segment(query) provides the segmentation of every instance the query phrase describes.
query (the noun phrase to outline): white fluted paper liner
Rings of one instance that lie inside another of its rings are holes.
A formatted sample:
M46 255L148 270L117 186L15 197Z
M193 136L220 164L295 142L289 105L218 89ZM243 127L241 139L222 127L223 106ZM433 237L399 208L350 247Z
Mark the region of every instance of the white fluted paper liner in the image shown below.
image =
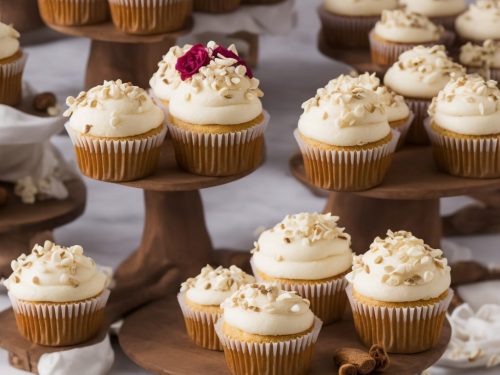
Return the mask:
M396 128L392 128L400 133L400 137L398 141L397 148L395 149L399 149L403 146L410 128L413 122L415 117L414 113L410 110L410 113L408 118L406 122Z
M9 105L17 105L22 99L22 76L27 60L27 54L23 51L21 57L11 62L3 64L0 64L0 78L1 82L0 89L0 102Z
M10 77L14 75L22 73L26 64L27 59L28 55L23 51L22 56L18 59L9 63L4 64L0 64L0 71L3 77Z

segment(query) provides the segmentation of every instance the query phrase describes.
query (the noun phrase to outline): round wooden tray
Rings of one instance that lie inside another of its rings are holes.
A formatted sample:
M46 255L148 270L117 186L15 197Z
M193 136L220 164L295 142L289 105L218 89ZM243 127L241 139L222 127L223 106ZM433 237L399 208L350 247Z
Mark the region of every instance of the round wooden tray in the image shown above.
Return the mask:
M175 297L172 296L148 305L127 317L119 335L119 341L122 348L131 359L143 368L156 374L185 375L198 374L201 370L204 375L222 375L229 374L225 361L223 353L203 349L196 346L187 335L179 306ZM366 349L358 342L355 332L350 310L343 321L323 328L316 349L315 361L309 375L330 375L335 373L335 368L333 364L333 353L336 348L343 347L355 347ZM392 375L402 375L419 373L434 364L443 355L451 336L451 327L446 320L439 343L436 348L419 354L409 355L390 355L392 366L383 374Z
M455 196L482 191L491 191L500 189L500 179L472 179L455 177L439 171L435 165L432 155L431 147L409 146L396 153L392 164L383 182L380 186L364 191L353 193L359 196L392 200L421 200ZM304 184L309 185L305 174L302 154L296 154L290 160L290 165L293 175Z

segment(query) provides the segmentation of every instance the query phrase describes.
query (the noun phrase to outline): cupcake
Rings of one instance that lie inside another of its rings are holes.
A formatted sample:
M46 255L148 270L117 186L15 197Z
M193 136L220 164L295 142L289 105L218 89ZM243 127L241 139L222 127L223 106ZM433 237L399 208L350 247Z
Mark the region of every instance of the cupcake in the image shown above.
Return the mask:
M279 283L283 289L296 292L303 297L308 299L311 304L310 309L326 324L339 320L343 317L347 298L345 292L346 283L344 276L350 271L352 264L351 240L349 235L344 233L344 229L337 226L339 218L330 214L305 213L294 215L289 215L282 221L272 228L263 232L256 243L251 262L254 273L258 281Z
M158 64L158 70L155 72L150 80L150 86L154 96L162 105L164 108L168 108L168 105L173 92L181 83L181 78L179 73L175 68L178 58L185 54L188 50L192 49L192 45L187 44L182 47L176 46L171 47Z
M341 78L330 81L325 87L318 90L316 96L305 102L302 106L304 112L301 116L294 134L302 153L307 177L310 183L319 188L337 191L356 191L369 189L381 183L388 169L400 135L390 128L382 99L373 91Z
M400 55L398 60L387 72L384 78L384 82L385 86L400 95L404 97L415 117L407 136L407 142L417 144L425 144L429 143L428 137L423 125L424 120L427 116L427 111L432 99L446 84L450 79L451 73L464 74L465 70L461 65L454 63L447 55L444 46L437 46L429 47L419 46Z
M1 22L0 23L0 104L15 106L21 103L22 99L22 78L26 60L26 56L20 48L19 38L20 34L12 27Z
M156 168L162 144L167 130L164 124L164 115L162 110L156 106L144 90L136 86L118 81L105 81L103 85L96 86L87 92L81 92L76 98L70 97L66 100L69 109L63 114L71 120L65 125L74 145L79 167L83 174L94 179L113 182L135 180L151 174Z
M191 15L193 6L193 0L108 0L111 11L112 20L116 28L128 34L146 35L173 32L183 29L186 25Z
M194 10L198 12L219 13L223 13L230 12L235 10L240 7L241 0L194 0Z
M277 284L263 284L249 284L242 287L222 304L223 312L222 318L217 321L215 328L223 347L227 364L232 375L244 375L253 374L258 375L271 374L304 375L308 372L313 358L314 349L322 323L317 319L309 308L309 301L292 292L281 290Z
M223 351L223 349L215 332L214 325L222 315L221 303L232 295L243 285L256 282L254 277L247 274L237 267L232 265L229 269L221 267L215 269L208 265L203 268L198 276L189 279L182 283L180 292L177 297L183 314L186 327L188 334L196 344L206 349Z
M35 344L49 346L64 346L75 345L92 339L103 328L104 316L104 308L110 293L108 289L109 278L99 269L91 258L84 256L82 246L63 247L46 240L43 246L36 245L29 255L22 254L17 260L12 261L11 265L13 272L8 279L4 281L14 312L18 329L22 336Z
M427 125L427 129L431 138L435 160L440 168L450 174L462 177L487 178L500 178L500 91L495 80L486 81L478 75L468 75L453 78L433 101L429 109L430 121Z
M364 49L369 47L369 42L368 35L378 21L383 10L388 9L396 9L399 5L397 0L325 0L319 11L322 27L323 34L327 42L333 47L352 49Z
M500 0L478 0L473 4L471 4L466 12L461 15L456 19L455 26L456 31L459 37L462 42L468 42L481 43L487 39L500 40Z
M394 232L388 230L386 239L376 238L366 254L354 257L353 271L346 276L350 283L347 290L353 314L355 329L364 346L370 347L374 344L382 345L389 353L416 353L430 349L438 343L448 307L452 297L450 270L441 250L432 248L408 232L404 231Z
M210 41L206 47L200 44L194 46L178 59L176 66L182 81L170 99L168 124L174 144L176 157L181 167L192 173L209 176L225 176L241 174L259 166L263 162L264 142L264 133L269 117L264 114L260 98L263 94L259 87L259 81L253 77L251 70L238 55L233 44L227 49Z
M500 78L500 41L496 42L488 38L482 45L473 44L469 42L461 47L460 57L460 63L464 65L469 73L478 73L486 79L493 79L499 82Z
M417 13L401 10L394 10L392 11L383 11L381 20L376 23L375 27L370 33L370 45L372 62L379 65L386 66L393 64L403 52L410 50L419 45L426 45L431 46L437 44L445 44L451 47L454 37L452 33L444 30L444 28L433 23L426 17Z
M63 26L81 26L95 24L105 22L109 17L109 9L108 0L38 0L38 4L41 16L46 23L50 25Z
M465 0L402 0L402 2L405 6L407 10L413 12L421 14L429 18L434 24L441 25L447 29L447 30L454 31L455 18L466 10L467 5Z

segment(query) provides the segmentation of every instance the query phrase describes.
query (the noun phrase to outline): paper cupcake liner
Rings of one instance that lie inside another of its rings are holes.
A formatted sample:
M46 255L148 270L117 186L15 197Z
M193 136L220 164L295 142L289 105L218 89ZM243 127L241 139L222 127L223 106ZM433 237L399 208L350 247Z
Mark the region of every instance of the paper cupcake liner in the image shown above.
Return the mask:
M220 351L224 350L215 331L214 325L221 316L221 314L196 311L192 310L185 302L185 296L180 293L177 296L178 301L183 314L187 332L190 337L195 343L197 345L206 349Z
M163 33L176 31L184 28L192 12L193 4L192 0L109 0L112 19L115 26L122 31L126 33L144 35Z
M104 22L109 19L109 6L107 0L38 0L40 12L42 19L48 24L64 26L78 26L94 24Z
M425 122L425 127L431 140L434 158L439 168L452 175L461 177L480 178L500 178L500 136L489 138L461 138L451 137L434 131L431 127L431 123L428 118Z
M321 320L315 318L314 325L312 331L301 337L292 340L261 343L244 342L225 336L222 330L224 319L220 318L215 325L215 329L223 347L227 365L233 375L305 375L309 370L313 357L315 344L317 341L322 324Z
M383 66L390 66L398 61L400 54L413 48L420 45L429 46L440 44L444 44L448 49L452 48L455 37L453 32L445 31L440 40L430 43L398 43L382 40L377 36L373 30L369 34L370 47L371 53L371 59L373 63Z
M294 291L304 298L308 299L311 303L310 307L313 312L325 325L341 320L344 314L347 301L345 290L348 284L344 277L323 282L311 283L288 283L279 281L281 288L288 291ZM264 282L268 281L261 277L259 272L251 260L250 264L254 275L258 282Z
M95 336L102 327L104 319L104 309L110 293L109 289L105 289L99 296L81 301L62 303L31 302L20 300L9 293L9 298L12 304L18 329L22 336L35 344L49 346L64 346L75 345L89 340Z
M422 145L426 145L430 143L430 141L426 130L424 126L424 122L428 115L428 109L431 103L431 99L421 99L405 98L405 100L414 115L414 119L407 133L406 138L406 143L413 144Z
M331 150L325 150L308 145L301 137L297 128L294 134L302 154L304 160L305 172L310 183L319 188L328 190L339 191L359 191L368 189L378 185L381 183L389 167L399 139L400 133L394 130L391 131L392 137L390 141L383 145L369 149L355 150L351 151Z
M398 126L391 126L391 128L400 133L400 136L397 145L396 150L400 150L403 147L410 128L414 120L415 116L410 110L410 114L408 118L405 123Z
M73 130L68 123L65 126L74 146L78 164L81 171L84 175L97 180L110 181L129 181L141 178L150 174L156 169L158 162L162 144L168 130L164 126L161 132L143 139L123 140L115 140L111 139L87 137Z
M224 13L233 11L237 9L240 5L241 1L239 0L194 0L194 11L200 12L219 13Z
M349 49L365 49L369 47L369 43L368 34L374 27L380 16L371 16L361 17L337 15L328 11L322 6L318 10L318 12L322 26L322 33L327 43L333 47Z
M269 113L265 112L263 122L245 130L218 134L206 133L199 133L183 129L168 122L169 131L174 142L175 153L177 161L182 168L192 173L207 176L226 176L239 174L254 169L262 163L265 145L264 140L264 133L269 121Z
M27 58L26 53L22 52L22 56L14 61L3 64L0 63L0 104L3 104L11 106L15 106L21 103L22 99L22 81L23 73Z
M446 313L453 296L453 291L449 288L447 297L432 305L426 305L411 307L403 307L399 308L368 305L356 300L352 293L352 285L349 285L346 290L351 306L356 331L363 344L368 347L377 344L384 346L389 353L415 353L427 350L436 345L439 340Z

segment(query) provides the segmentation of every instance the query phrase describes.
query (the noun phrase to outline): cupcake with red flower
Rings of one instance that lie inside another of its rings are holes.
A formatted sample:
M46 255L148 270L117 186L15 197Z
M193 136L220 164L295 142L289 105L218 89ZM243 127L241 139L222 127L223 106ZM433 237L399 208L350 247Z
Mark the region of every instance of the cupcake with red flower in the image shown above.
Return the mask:
M264 132L268 122L268 115L263 109L260 98L264 95L259 88L259 80L253 77L252 71L238 55L236 48L232 45L227 49L212 42L206 45L196 44L177 60L176 68L181 78L181 82L170 99L168 124L174 144L177 161L181 167L192 173L210 176L224 176L240 174L256 168L263 161L264 145Z

